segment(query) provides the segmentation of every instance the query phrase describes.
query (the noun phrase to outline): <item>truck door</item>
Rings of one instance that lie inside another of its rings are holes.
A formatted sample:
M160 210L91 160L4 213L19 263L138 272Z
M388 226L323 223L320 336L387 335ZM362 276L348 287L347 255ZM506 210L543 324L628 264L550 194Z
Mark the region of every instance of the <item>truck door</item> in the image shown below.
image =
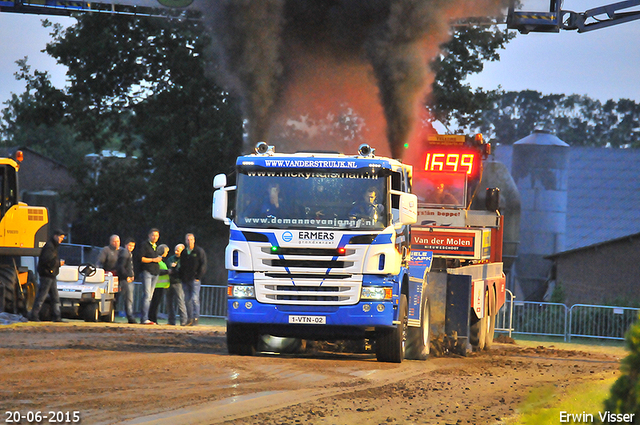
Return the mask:
M398 251L403 254L403 261L407 258L410 251L410 226L406 225L396 232L397 234ZM391 175L391 188L395 191L406 192L410 191L407 186L407 179L405 173L394 171ZM392 215L393 222L397 222L399 215L400 201L398 195L391 195Z

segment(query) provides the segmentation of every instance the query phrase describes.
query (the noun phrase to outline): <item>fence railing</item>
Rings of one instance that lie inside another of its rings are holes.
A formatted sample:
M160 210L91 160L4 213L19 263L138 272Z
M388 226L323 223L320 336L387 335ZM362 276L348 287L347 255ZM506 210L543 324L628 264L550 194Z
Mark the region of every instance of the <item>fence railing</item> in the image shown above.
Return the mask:
M59 258L65 260L65 264L78 265L83 264L88 262L96 264L95 263L102 248L93 246L85 245L63 243L59 245Z
M506 301L496 317L496 332L505 332L509 330L515 334L551 336L563 337L565 341L570 341L572 337L598 338L602 339L623 340L627 331L638 318L639 308L577 304L569 308L565 304L541 302L516 301L512 299ZM512 309L511 321L509 321L509 313Z
M567 336L570 341L570 337L579 337L613 339L624 339L626 332L638 318L639 309L635 308L592 305L577 304L570 307L569 318L569 327L570 331Z
M514 305L513 301L515 297L513 293L508 289L506 289L507 294L509 297L509 308L501 308L496 318L495 327L495 332L507 332L510 338L512 336L513 328L512 329L513 317L513 309ZM502 307L506 307L506 303Z
M534 335L563 337L565 341L570 341L572 337L595 338L617 340L624 340L625 334L637 319L640 312L639 308L576 304L569 308L565 304L541 302L515 301L514 297L510 297L505 303L496 317L495 332L506 332L510 334ZM202 285L200 294L201 304L201 317L225 318L227 314L227 285ZM137 313L141 310L142 292L142 285L137 281L134 287L134 309ZM159 309L160 314L166 313L166 295Z
M227 285L222 286L218 285L206 285L202 284L200 294L200 317L225 318L227 313ZM141 282L134 282L134 303L133 307L135 312L140 312L142 302L143 290ZM166 294L158 310L160 314L166 314L167 310L166 305ZM119 310L122 310L122 306L118 305Z

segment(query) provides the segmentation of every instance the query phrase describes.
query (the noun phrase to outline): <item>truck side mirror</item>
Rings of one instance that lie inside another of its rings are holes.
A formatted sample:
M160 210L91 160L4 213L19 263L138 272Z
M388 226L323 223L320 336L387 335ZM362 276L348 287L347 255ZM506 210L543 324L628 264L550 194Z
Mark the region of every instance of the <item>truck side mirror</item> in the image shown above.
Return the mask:
M225 187L227 184L227 179L225 174L219 174L214 177L213 184L214 189L219 189Z
M399 216L399 222L403 225L415 224L417 221L417 208L418 202L416 194L407 193L403 193L400 195Z
M223 221L227 224L229 224L229 220L227 216L228 200L228 193L224 188L220 188L214 192L213 197L212 213L212 217L217 220Z

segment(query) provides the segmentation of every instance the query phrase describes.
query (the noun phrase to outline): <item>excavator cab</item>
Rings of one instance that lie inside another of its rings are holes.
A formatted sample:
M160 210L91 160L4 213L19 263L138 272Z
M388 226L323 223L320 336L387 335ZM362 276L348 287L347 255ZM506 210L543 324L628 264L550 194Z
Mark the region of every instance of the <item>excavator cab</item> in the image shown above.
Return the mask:
M17 150L12 157L0 157L0 265L5 256L38 256L47 239L48 227L48 214L46 208L33 206L20 202L18 184L18 171L23 158L23 153Z
M2 219L10 208L14 205L18 203L18 197L16 168L8 164L0 164L0 198L2 202L0 206L0 219Z

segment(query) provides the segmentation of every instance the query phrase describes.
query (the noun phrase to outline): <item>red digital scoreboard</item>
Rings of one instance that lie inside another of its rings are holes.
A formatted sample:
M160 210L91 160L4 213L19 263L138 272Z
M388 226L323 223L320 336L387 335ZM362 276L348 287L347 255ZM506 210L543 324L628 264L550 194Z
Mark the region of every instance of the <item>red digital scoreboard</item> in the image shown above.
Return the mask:
M426 153L424 164L424 170L428 172L443 172L464 173L470 176L475 175L477 168L476 160L478 156L476 153L472 152L467 153L459 152L445 152L431 151Z
M468 179L472 179L478 175L481 166L482 156L480 150L471 148L464 145L465 140L465 136L434 136L429 138L429 144L426 150L422 155L423 160L419 170L429 173L459 173L466 174Z
M469 197L482 175L482 160L487 148L478 136L473 142L463 135L431 135L412 156L413 173L412 191L417 195L419 205L425 208L464 208L468 206Z

